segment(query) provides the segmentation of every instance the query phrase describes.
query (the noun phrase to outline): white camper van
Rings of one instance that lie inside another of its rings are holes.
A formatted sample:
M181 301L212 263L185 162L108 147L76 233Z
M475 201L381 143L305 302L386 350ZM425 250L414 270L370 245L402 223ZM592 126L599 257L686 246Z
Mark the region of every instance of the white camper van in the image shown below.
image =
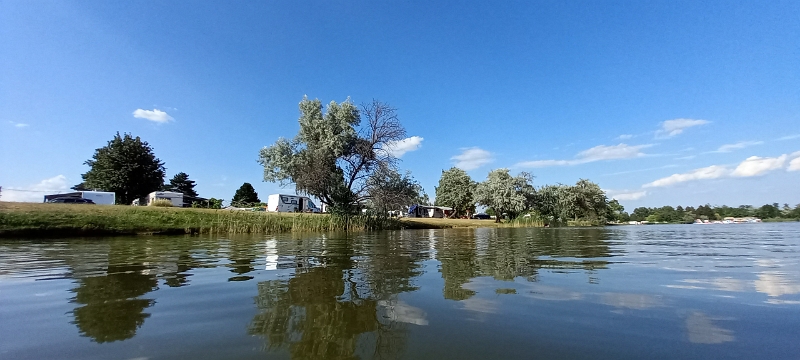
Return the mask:
M183 198L183 194L179 192L159 191L149 193L146 198L139 199L135 199L131 205L138 206L148 206L155 200L165 199L171 202L173 207L183 207L184 203Z
M297 195L277 194L273 194L268 196L267 211L276 212L307 212L320 213L321 211L311 200L310 198Z

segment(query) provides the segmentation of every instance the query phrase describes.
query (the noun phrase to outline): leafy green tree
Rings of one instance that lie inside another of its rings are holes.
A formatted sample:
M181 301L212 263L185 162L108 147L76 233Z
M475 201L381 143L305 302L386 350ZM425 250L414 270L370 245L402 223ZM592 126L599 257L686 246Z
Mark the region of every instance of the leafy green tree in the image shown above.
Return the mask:
M769 205L771 204L765 204L754 212L756 216L763 219L776 218L780 217L781 213L779 208L776 205L778 204Z
M497 213L496 222L500 222L501 217L505 214L512 218L531 207L535 194L535 190L532 184L533 177L529 173L523 172L515 177L510 176L508 169L499 169L490 172L486 181L477 184L475 195L476 201L482 205L492 208Z
M574 193L575 205L576 210L575 219L581 218L595 220L599 221L602 225L605 221L608 213L608 200L603 190L597 184L585 179L580 179L570 190Z
M187 196L197 197L198 195L194 188L196 186L195 181L189 179L188 174L180 172L174 176L165 187L165 190L170 191L174 191L182 193Z
M608 206L610 220L618 221L627 221L627 213L624 212L624 208L616 199L612 199L614 200L609 201Z
M259 162L264 168L264 180L285 185L293 183L298 193L314 196L330 206L332 212L350 214L371 197L369 179L380 169L393 168L397 160L392 147L405 137L405 131L397 118L395 109L385 104L375 100L359 109L348 100L339 104L332 101L324 112L321 101L304 98L300 103L299 133L292 140L281 138L274 144L260 151ZM366 121L362 126L362 116Z
M73 190L78 191L91 191L91 189L87 188L84 182L82 182L70 188Z
M576 206L575 195L569 186L560 184L556 185L547 185L540 188L536 194L535 207L541 216L560 222L565 222L569 219L573 218L576 211Z
M404 176L391 168L383 168L372 175L368 181L368 185L370 202L373 208L384 214L389 210L395 210L404 209L411 205L420 195L422 188L414 178L407 172Z
M455 216L464 215L468 217L475 211L475 197L474 193L477 185L464 170L453 166L450 170L443 171L437 187L435 187L436 196L435 201L436 205L451 207L455 210Z
M253 204L256 204L261 202L256 191L250 183L245 182L235 193L231 201L231 206L249 206Z
M122 137L118 132L110 142L104 147L95 150L94 156L83 164L90 166L90 171L82 175L84 187L116 193L116 203L121 204L130 204L133 200L144 196L161 188L164 180L165 172L164 163L156 158L150 145L138 137L133 137L126 132Z

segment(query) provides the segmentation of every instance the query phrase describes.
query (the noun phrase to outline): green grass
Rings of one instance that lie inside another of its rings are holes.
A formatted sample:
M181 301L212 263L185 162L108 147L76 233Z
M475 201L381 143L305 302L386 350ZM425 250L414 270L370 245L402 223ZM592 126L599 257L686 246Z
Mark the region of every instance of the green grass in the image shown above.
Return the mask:
M394 219L365 216L353 216L347 225L342 219L325 214L301 214L219 210L188 208L172 208L92 205L78 204L44 204L0 202L0 237L63 236L130 234L232 233L253 233L353 231L389 229L398 229L404 226Z
M492 227L543 227L544 223L538 219L526 218L522 218L511 221L506 221L501 223L497 223L493 220L489 219L484 220L472 219L458 219L436 218L401 218L400 221L404 228L430 229L431 228L469 228Z

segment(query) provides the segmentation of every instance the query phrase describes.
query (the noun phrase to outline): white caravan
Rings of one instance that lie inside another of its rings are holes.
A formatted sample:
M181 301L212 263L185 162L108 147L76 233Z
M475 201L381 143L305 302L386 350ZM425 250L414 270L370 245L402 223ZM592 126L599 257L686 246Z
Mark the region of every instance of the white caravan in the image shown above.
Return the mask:
M311 200L310 198L298 195L276 194L272 194L268 196L267 211L276 212L307 212L320 213L321 211Z
M44 195L44 203L58 198L81 198L91 200L96 204L101 205L115 205L115 192L87 191L79 191L77 192L48 195Z

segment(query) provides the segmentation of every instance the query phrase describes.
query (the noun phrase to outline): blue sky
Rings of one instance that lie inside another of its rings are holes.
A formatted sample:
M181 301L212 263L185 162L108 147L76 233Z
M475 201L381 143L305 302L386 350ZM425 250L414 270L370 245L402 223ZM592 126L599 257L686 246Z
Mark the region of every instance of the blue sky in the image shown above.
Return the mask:
M251 182L262 197L282 190L275 184L261 182L262 170L256 162L259 148L297 133L298 103L304 95L327 102L351 99L358 104L378 99L396 107L410 138L400 166L417 178L432 197L441 171L457 164L480 182L490 170L504 167L534 173L536 184L573 183L583 177L598 183L630 210L637 206L728 204L800 203L800 75L800 1L695 1L633 2L588 1L434 2L340 2L36 1L0 1L0 180L4 200L40 201L42 191L60 190L78 183L87 167L81 164L118 132L128 132L149 142L171 175L183 171L196 181L201 196L229 199L243 182Z

